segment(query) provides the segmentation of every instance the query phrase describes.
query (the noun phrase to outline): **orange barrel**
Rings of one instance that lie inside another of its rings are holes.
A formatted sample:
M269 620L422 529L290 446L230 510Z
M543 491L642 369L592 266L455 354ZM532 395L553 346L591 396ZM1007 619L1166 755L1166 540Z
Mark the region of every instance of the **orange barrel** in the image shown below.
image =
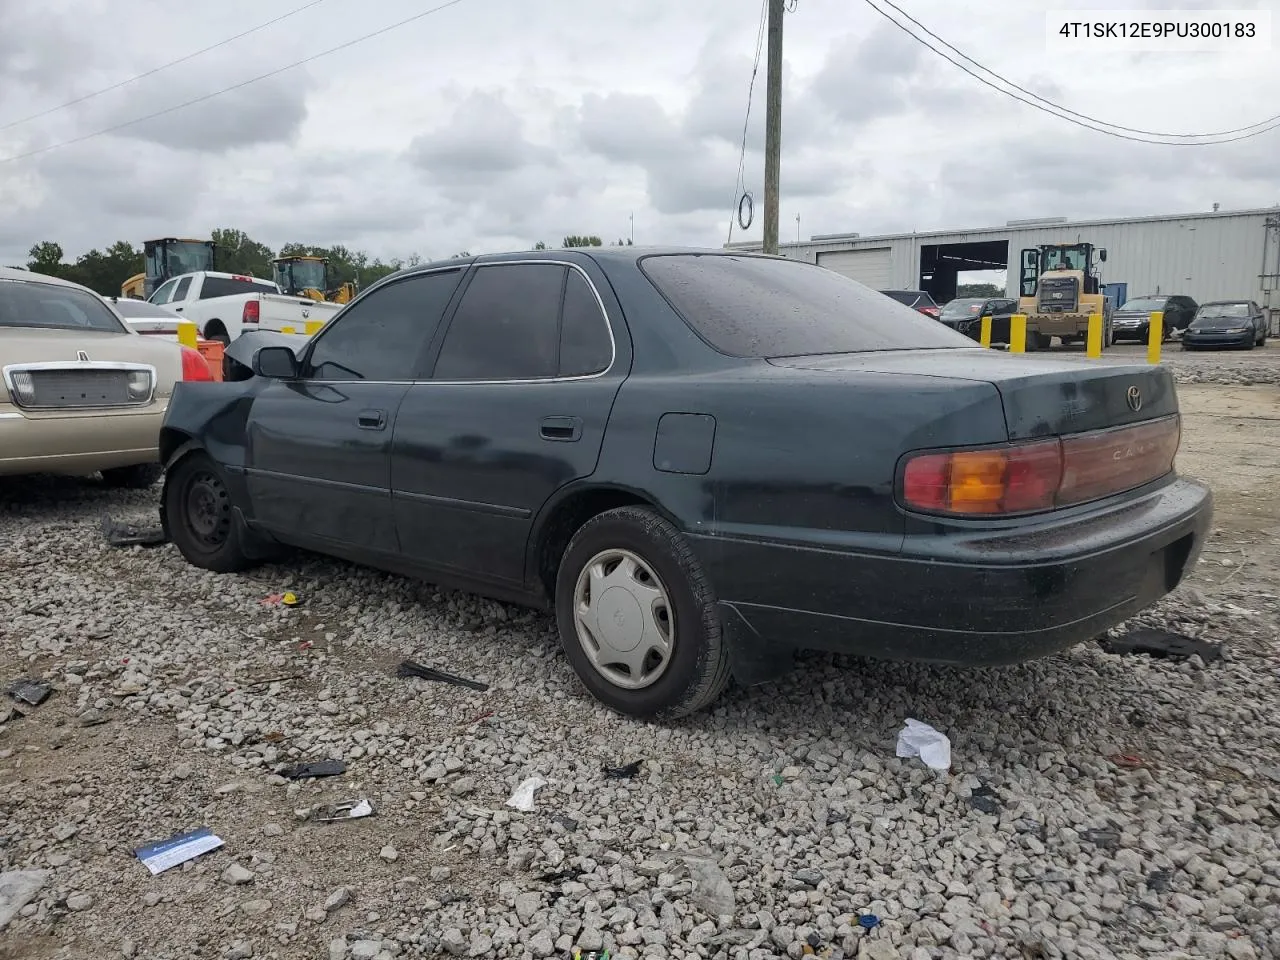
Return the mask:
M223 368L224 346L219 340L197 340L197 349L205 359L210 369L214 381L223 381Z

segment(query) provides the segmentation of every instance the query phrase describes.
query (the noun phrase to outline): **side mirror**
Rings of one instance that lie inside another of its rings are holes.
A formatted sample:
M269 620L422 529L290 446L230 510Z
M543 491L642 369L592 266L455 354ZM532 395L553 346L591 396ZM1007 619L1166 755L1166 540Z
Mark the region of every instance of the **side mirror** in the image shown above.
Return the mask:
M1100 248L1098 252L1100 261L1105 263L1107 259L1107 250L1104 248Z
M294 379L298 374L298 360L290 348L282 346L266 346L256 352L253 362L253 372L258 376L274 379Z

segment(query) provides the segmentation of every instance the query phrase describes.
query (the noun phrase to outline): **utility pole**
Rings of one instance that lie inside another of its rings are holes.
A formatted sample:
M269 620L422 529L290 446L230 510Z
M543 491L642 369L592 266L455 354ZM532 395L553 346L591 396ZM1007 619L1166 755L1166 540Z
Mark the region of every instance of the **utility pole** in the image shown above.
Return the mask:
M768 12L766 122L763 240L763 250L765 254L777 255L779 239L779 209L782 71L784 0L769 0Z

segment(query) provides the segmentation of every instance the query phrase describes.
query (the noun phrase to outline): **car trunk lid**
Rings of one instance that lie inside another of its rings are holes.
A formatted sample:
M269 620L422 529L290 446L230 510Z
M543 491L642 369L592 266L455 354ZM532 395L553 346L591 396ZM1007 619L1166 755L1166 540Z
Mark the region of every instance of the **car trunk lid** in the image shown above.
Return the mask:
M1001 394L1009 441L1065 435L1111 428L1172 415L1178 412L1175 384L1168 370L1159 366L1123 364L1079 358L1015 355L984 349L936 349L776 358L768 361L777 366L841 373L867 373L924 376L991 383Z

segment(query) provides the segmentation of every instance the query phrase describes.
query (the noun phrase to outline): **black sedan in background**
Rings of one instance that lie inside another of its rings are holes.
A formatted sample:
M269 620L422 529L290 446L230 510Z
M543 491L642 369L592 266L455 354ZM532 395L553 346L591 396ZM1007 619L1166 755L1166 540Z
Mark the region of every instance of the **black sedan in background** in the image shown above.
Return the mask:
M944 324L974 340L981 340L981 321L984 316L991 316L991 342L1008 344L1010 339L1010 319L1017 309L1017 301L1009 298L960 298L949 301L942 309L938 319Z
M1162 340L1168 340L1175 331L1184 331L1191 322L1197 310L1197 304L1192 298L1180 295L1157 295L1135 298L1127 301L1113 311L1113 340L1118 341L1129 339L1145 342L1149 339L1151 313L1158 311L1162 312Z
M1266 316L1259 305L1249 300L1215 301L1201 305L1191 323L1184 333L1182 339L1183 349L1195 349L1205 347L1233 347L1248 349L1265 345L1268 333Z
M797 647L956 664L1007 663L1043 656L1096 636L1175 588L1200 551L1212 513L1208 489L1174 474L1180 419L1173 380L1165 367L1015 356L979 348L968 338L834 271L793 260L719 251L618 247L469 257L405 269L371 286L301 346L264 345L249 358L252 375L239 381L177 386L162 430L163 523L189 562L213 571L242 570L286 546L299 547L553 611L567 659L592 695L625 715L668 718L705 707L735 678L745 684L776 678Z

